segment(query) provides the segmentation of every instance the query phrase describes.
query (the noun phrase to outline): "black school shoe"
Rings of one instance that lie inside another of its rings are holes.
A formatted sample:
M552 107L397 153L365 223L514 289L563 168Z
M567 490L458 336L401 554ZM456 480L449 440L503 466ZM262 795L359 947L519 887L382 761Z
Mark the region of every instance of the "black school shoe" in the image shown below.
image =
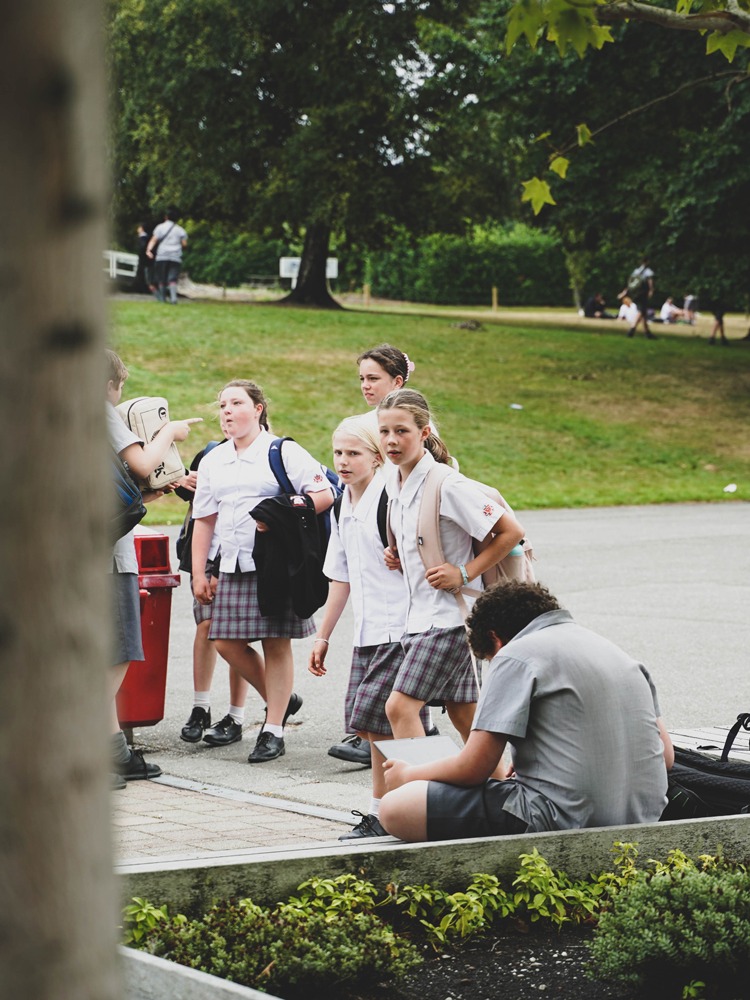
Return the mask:
M196 743L201 740L205 731L211 727L211 716L210 709L207 710L201 707L195 706L192 710L191 714L185 725L181 730L180 734L180 738L184 741L191 743Z
M374 837L388 836L388 834L379 822L378 818L371 814L366 815L354 809L353 815L361 817L360 821L353 829L353 830L338 837L338 841L343 841Z
M277 737L269 731L265 730L260 733L253 750L248 757L248 763L259 763L273 760L285 754L285 747L283 737Z
M229 745L242 739L242 725L238 723L228 714L211 728L206 729L203 735L203 741L213 747Z
M159 765L151 763L145 761L142 750L132 750L128 761L124 764L118 765L117 771L125 781L151 779L159 776L163 773Z
M328 751L328 755L338 759L368 767L372 766L370 742L355 734L349 734L343 738L341 742L332 746Z
M283 717L282 723L282 727L285 726L289 717L296 714L303 705L303 700L301 696L293 692L290 697L287 708Z

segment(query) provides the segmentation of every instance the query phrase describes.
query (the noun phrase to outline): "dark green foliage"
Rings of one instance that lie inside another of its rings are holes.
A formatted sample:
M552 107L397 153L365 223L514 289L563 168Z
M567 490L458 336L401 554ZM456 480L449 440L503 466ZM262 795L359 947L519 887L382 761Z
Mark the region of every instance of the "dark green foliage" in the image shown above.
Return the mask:
M178 918L154 929L140 946L172 961L238 983L289 997L334 994L337 987L373 976L400 976L421 961L416 948L404 938L397 938L393 930L374 914L338 911L332 920L323 913L301 912L290 909L266 911L246 900L219 903L201 920L186 923Z
M236 287L249 282L253 276L278 276L280 256L293 255L285 241L261 238L228 225L188 222L184 224L188 231L190 241L188 251L185 255L185 268L194 282Z
M378 296L440 304L491 305L493 286L497 288L501 305L568 305L571 297L563 252L558 237L521 225L509 228L478 228L468 236L436 234L412 241L405 234L389 251L372 254L370 263L373 292Z
M689 868L658 871L650 878L643 876L615 896L610 910L601 916L592 946L593 972L597 978L614 980L640 987L665 1000L682 997L682 988L695 981L705 984L706 996L727 999L747 996L747 971L750 966L750 875L746 870L708 869Z

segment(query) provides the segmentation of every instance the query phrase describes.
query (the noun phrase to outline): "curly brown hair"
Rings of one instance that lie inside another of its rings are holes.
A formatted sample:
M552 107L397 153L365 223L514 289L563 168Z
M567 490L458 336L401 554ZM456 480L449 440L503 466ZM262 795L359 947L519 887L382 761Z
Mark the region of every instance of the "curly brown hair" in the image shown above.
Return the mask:
M559 603L546 587L537 583L532 584L509 580L491 587L479 597L466 621L469 643L474 654L481 659L489 659L495 654L495 639L499 639L504 646L536 618L546 612L560 608Z

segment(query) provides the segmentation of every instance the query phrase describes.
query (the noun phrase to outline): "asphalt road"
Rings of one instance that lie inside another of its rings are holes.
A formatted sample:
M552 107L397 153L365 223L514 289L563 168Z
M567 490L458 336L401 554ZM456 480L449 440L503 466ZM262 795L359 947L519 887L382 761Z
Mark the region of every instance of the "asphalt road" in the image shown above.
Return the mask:
M517 512L535 548L537 575L581 623L610 638L649 666L659 693L662 711L668 726L730 725L739 711L750 708L750 503L727 501L723 503ZM347 610L332 641L327 678L314 678L306 669L311 640L295 641L296 687L305 704L286 731L287 755L266 765L246 764L263 708L252 692L248 700L244 741L222 749L183 743L178 734L192 707L191 647L194 630L188 577L182 573L182 585L173 592L165 719L156 726L136 729L136 744L144 747L169 775L340 810L367 809L370 771L329 758L327 748L343 736L343 700L350 657L351 622ZM215 720L224 715L229 701L225 666L219 660L214 683L213 713ZM445 716L435 715L441 731L456 736ZM178 528L163 529L174 540Z

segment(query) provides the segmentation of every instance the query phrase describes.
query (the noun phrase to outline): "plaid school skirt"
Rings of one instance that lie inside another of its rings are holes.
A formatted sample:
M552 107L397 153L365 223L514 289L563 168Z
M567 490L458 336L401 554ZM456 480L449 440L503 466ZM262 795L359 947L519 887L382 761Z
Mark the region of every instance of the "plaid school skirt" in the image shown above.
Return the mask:
M365 647L354 647L349 682L345 702L345 724L348 731L366 732L386 736L394 735L386 714L385 706L404 658L404 652L400 641ZM428 721L428 710L424 707L420 714L424 725Z
M423 633L405 635L401 641L404 651L404 659L393 686L394 690L424 702L439 702L472 703L477 701L479 693L473 671L465 629L460 626L452 628L431 629Z
M294 613L289 602L283 616L261 617L257 595L257 573L237 571L232 573L220 573L217 591L212 604L211 624L209 634L209 639L240 639L250 642L265 638L306 638L315 632L314 618L302 619Z

